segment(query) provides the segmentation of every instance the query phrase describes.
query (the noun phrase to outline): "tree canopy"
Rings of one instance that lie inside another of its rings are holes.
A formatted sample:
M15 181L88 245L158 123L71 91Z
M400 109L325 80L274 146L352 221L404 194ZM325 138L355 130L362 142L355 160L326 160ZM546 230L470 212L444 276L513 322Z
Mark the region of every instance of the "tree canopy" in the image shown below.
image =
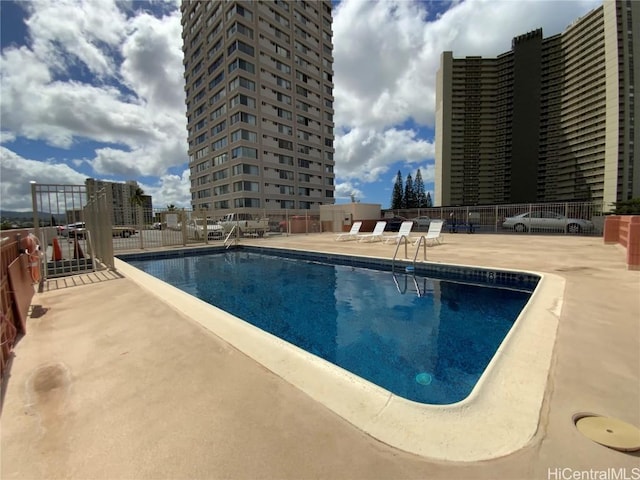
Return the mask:
M399 209L403 208L403 183L402 176L400 171L398 170L392 193L391 206L392 209Z
M415 176L415 181L410 173L406 176L406 181L403 185L402 173L398 170L392 193L391 204L391 208L395 210L401 209L418 208L425 208L432 207L433 204L430 192L425 192L424 184L420 169L418 169Z

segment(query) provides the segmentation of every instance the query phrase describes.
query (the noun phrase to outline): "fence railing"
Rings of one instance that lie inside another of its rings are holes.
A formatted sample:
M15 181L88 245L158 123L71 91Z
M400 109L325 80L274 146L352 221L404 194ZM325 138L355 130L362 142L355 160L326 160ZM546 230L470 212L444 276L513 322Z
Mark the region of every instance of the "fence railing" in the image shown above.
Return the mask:
M30 302L35 292L32 282L32 278L28 270L28 263L27 256L21 253L21 239L29 234L30 230L10 230L1 232L0 269L0 380L3 379L18 335L26 333L26 321Z
M422 217L429 217L419 224L418 231L428 225L428 221L432 219L445 220L448 231L470 231L486 233L542 233L602 235L604 225L603 202L560 202L554 203L466 206L422 208L418 209L383 210L383 217L402 217L408 219L418 219Z

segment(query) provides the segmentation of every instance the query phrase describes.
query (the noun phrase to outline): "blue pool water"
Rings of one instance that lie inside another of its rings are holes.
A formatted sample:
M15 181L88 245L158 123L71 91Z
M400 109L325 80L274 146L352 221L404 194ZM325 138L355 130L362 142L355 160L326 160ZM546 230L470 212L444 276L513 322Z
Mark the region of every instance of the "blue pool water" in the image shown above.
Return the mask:
M393 272L273 256L240 250L196 256L145 260L127 260L130 264L297 346L329 361L398 395L413 401L432 404L451 404L468 396L529 298L530 292L508 288L499 288L424 277L411 272Z

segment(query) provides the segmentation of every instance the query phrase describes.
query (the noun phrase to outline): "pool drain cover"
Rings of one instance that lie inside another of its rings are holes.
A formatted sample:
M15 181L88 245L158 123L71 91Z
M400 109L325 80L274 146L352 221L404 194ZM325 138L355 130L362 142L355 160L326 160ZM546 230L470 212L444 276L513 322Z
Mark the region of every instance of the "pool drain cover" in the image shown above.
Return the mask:
M415 379L418 384L425 385L430 385L432 381L432 375L428 373L424 372L417 375L416 375Z
M575 425L579 432L595 442L613 449L627 452L640 450L640 430L632 425L617 419L613 418L598 416L585 416L575 420Z

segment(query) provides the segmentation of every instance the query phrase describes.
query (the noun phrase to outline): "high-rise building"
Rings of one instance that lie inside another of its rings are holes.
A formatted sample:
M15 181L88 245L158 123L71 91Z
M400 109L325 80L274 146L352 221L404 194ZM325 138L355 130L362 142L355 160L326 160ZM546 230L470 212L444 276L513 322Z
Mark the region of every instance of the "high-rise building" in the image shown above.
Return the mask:
M609 208L613 202L640 197L640 128L634 128L635 119L640 119L640 102L634 99L634 86L640 82L640 62L634 63L634 52L640 52L640 2L628 0L605 0L603 4L572 24L561 34L544 39L541 29L513 38L512 50L494 58L471 57L454 59L451 52L443 52L437 78L436 109L436 164L435 197L437 205L464 205L531 202L601 200Z
M102 193L106 194L110 204L110 212L112 224L117 226L126 225L138 225L142 223L151 223L153 220L153 210L152 197L144 194L140 196L141 207L140 211L134 199L141 189L136 181L118 182L114 182L98 180L88 177L85 181L87 199L91 199ZM142 218L139 217L141 212Z
M334 157L332 15L330 1L184 1L181 3L192 208L212 211L216 217L229 212L261 213L267 210L286 209L300 210L319 209L320 204L334 204Z

